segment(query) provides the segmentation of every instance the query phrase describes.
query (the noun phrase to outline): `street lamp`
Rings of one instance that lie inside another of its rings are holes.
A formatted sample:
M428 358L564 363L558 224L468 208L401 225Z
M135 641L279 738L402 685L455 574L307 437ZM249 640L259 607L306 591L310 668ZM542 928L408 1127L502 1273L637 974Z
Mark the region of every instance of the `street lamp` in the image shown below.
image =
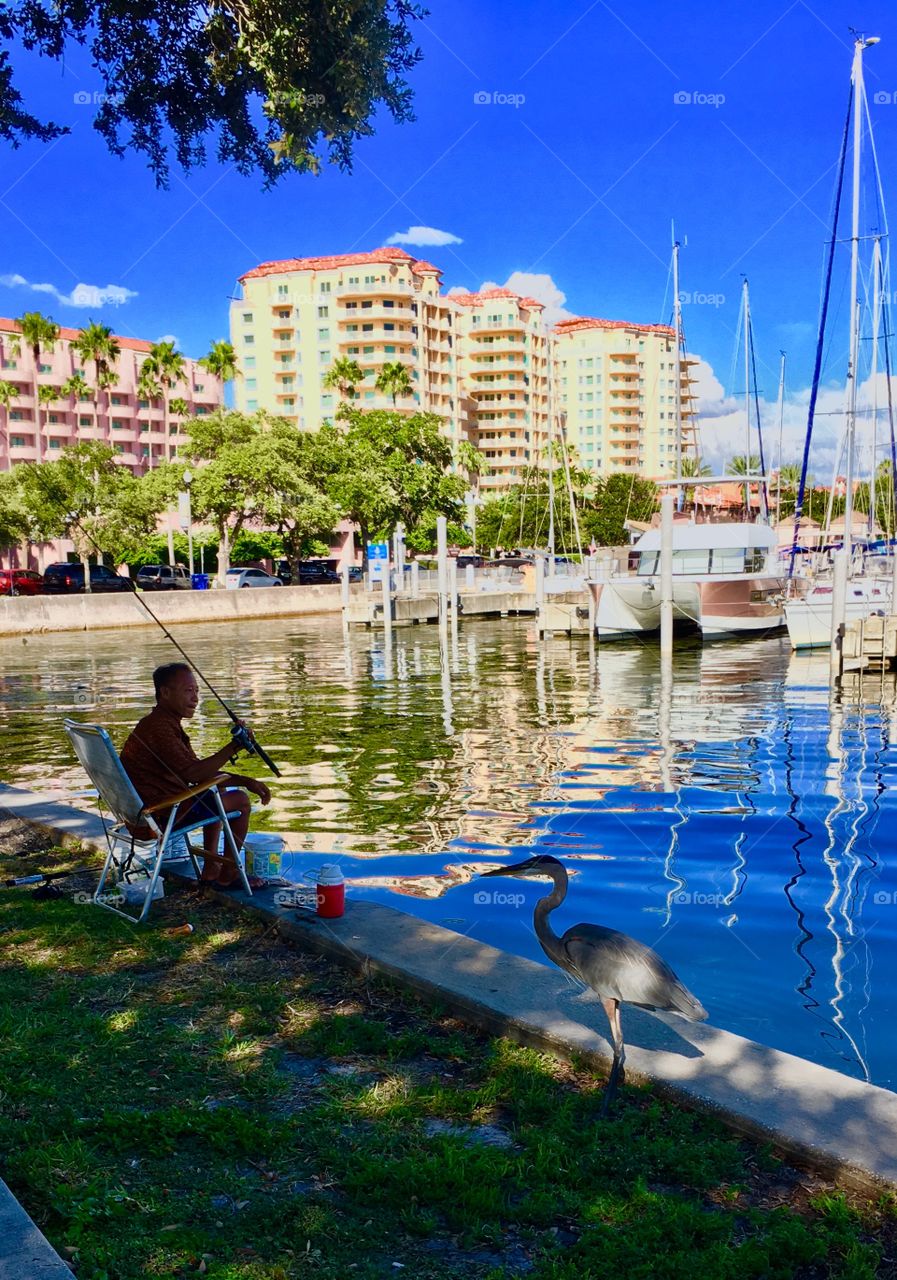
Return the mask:
M188 538L188 550L189 572L192 580L194 572L194 557L193 548L192 525L191 488L193 477L192 473L188 468L183 475L183 482L185 487L186 505L186 522Z

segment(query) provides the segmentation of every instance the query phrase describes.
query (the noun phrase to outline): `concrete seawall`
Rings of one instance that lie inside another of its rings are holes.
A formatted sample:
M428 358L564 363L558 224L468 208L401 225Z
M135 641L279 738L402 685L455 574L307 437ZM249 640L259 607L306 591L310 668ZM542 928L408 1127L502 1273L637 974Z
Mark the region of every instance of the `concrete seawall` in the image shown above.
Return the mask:
M248 619L335 613L341 611L341 587L338 583L292 587L146 593L147 605L165 625L193 622L230 622ZM131 593L104 595L70 595L0 598L0 636L26 635L43 632L84 631L154 625L148 613ZM353 593L362 589L354 586Z

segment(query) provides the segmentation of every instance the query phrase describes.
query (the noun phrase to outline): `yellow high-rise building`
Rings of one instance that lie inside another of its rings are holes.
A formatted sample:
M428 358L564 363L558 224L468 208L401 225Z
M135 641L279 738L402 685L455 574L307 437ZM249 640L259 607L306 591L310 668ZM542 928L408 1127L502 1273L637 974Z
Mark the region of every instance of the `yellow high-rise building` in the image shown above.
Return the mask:
M287 418L301 429L318 429L324 421L333 418L340 401L339 390L323 386L323 378L339 357L355 361L365 373L352 401L362 409L420 410L436 413L443 419L445 434L455 442L466 438L457 371L457 310L451 299L440 295L440 269L397 248L383 248L374 252L283 260L261 264L240 278L242 297L231 304L231 337L243 376L235 381L235 408L249 413L262 408ZM393 399L375 389L377 375L386 363L400 363L409 371L414 387L412 395Z
M264 262L240 278L241 294L231 305L231 336L242 375L234 381L236 408L249 413L262 408L282 416L302 430L314 430L333 418L340 402L340 389L324 386L324 377L340 357L358 363L364 375L352 399L359 408L433 412L454 446L467 439L483 453L487 468L478 482L482 491L498 491L520 482L526 467L545 461L548 438L564 433L583 467L600 475L620 470L658 479L676 474L676 377L681 383L682 453L692 452L694 436L688 363L677 356L674 331L670 327L576 317L547 328L541 302L505 289L441 294L441 270L399 248L381 248L371 252ZM395 400L377 390L376 377L387 363L399 363L409 371L413 392Z
M677 472L677 377L680 385L680 412L683 456L696 452L689 366L696 362L682 359L676 349L675 330L667 325L644 325L584 317L560 321L553 330L553 369L556 409L568 444L575 448L582 467L602 476L619 470L654 479L673 478Z
M542 319L543 305L533 298L523 297L504 288L475 293L453 293L449 299L460 312L462 394L472 439L486 459L487 471L480 477L481 490L502 489L520 481L524 467L534 464L547 436L549 405L549 337Z

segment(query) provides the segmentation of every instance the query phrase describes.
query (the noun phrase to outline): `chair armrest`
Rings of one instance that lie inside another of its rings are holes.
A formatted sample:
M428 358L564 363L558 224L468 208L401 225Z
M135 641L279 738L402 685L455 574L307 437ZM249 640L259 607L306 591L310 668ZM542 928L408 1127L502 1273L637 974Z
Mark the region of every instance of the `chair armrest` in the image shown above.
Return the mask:
M200 795L227 780L228 774L217 774L213 779L178 793L171 795L151 806L144 806L142 813L150 814L160 810L170 808L184 801Z

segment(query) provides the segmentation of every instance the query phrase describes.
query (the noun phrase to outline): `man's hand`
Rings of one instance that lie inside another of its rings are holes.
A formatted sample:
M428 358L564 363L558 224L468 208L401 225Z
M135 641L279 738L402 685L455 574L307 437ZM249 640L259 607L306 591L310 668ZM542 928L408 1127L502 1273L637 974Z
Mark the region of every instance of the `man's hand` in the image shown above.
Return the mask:
M257 796L261 801L263 805L267 805L271 799L271 792L265 783L259 780L248 777L240 777L232 776L232 780L251 792Z

